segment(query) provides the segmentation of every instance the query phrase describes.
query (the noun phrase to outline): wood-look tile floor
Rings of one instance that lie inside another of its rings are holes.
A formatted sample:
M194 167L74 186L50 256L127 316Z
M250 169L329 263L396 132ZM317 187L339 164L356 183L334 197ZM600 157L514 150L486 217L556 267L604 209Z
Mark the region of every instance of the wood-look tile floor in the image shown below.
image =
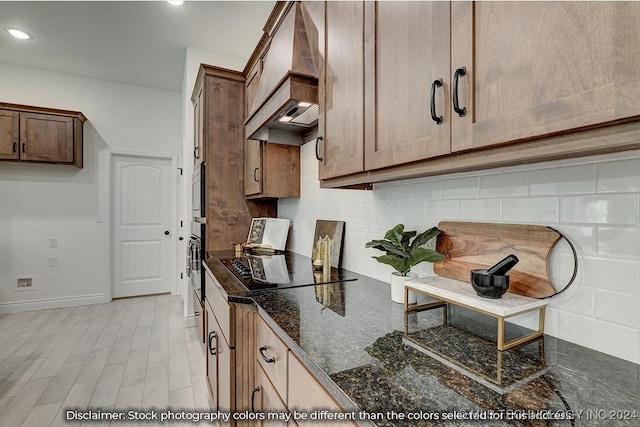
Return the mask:
M178 408L208 411L205 359L195 328L184 328L181 299L177 296L155 295L114 300L106 304L8 314L0 315L0 427L26 426L31 427L70 425L63 417L67 408L111 410L118 409ZM139 425L135 423L111 422L111 426ZM77 421L73 425L89 425ZM153 425L147 422L140 422L143 426ZM103 420L99 425L108 426Z

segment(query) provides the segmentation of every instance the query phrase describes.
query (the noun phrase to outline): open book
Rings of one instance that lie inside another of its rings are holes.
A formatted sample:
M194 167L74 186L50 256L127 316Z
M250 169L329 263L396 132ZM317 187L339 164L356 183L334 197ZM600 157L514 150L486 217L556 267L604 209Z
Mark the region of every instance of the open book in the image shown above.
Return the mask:
M277 251L284 251L285 249L290 223L290 219L270 218L253 218L247 241L249 247L260 249L265 249Z

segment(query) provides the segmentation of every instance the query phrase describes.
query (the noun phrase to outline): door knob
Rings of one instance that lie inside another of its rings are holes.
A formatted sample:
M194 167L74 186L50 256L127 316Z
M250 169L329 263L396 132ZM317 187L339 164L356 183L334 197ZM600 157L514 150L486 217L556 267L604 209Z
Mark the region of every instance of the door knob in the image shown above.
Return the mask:
M165 235L169 235L170 233L169 229L168 231L167 229L164 233Z

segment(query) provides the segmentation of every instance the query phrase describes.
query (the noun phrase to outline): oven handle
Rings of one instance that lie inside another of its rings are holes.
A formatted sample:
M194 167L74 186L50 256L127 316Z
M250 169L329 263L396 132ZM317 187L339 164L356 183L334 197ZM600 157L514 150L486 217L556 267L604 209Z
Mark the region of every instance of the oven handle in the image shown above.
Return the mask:
M186 275L187 277L191 277L192 267L192 256L191 258L192 252L192 240L189 240L188 244L187 245L187 250L186 271Z

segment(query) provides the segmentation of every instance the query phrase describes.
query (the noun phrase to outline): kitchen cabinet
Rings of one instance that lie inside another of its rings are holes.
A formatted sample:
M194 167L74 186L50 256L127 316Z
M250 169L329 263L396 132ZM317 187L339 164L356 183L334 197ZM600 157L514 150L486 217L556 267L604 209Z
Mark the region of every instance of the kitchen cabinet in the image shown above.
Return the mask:
M192 101L194 106L195 144L200 144L201 149L194 149L195 162L205 161L205 201L206 233L205 244L207 252L231 248L231 242L242 242L246 240L252 217L270 217L277 216L277 202L273 200L247 200L244 195L244 95L245 80L242 73L217 67L201 65L192 94Z
M210 408L214 410L243 412L249 410L251 406L251 392L255 382L255 358L254 354L255 334L254 307L250 305L229 303L223 288L209 270L205 269L205 275L207 294L205 299L206 321L207 326L205 347L207 380L209 388ZM230 424L235 425L233 419Z
M268 143L263 141L245 140L245 164L244 171L245 195L249 198L292 198L300 196L300 148L296 146Z
M319 162L319 179L325 179L362 172L364 168L364 36L363 28L364 10L364 2L343 1L345 2L326 2L323 7L318 7L318 3L313 2L305 5L315 19L319 32L324 31L324 37L319 33L319 50L324 53L324 63L319 80L319 108L318 133L323 140L317 141L316 152Z
M288 408L291 411L310 413L320 410L326 410L332 413L344 412L342 409L322 386L312 375L297 357L290 353L289 361L288 384L289 393ZM343 426L353 426L357 425L354 421L344 420L332 421L330 425ZM306 420L297 420L297 425L317 425L318 421L308 419Z
M635 101L640 90L640 75L634 72L640 52L640 5L633 2L450 2L367 2L362 6L364 79L364 138L341 135L330 112L351 107L332 87L334 79L344 82L350 72L341 70L336 55L359 37L357 19L348 42L331 43L346 14L332 14L331 9L348 5L327 6L324 27L327 33L319 47L325 57L324 76L320 79L322 120L317 151L320 162L321 187L353 187L378 182L639 149L640 105ZM351 157L358 158L349 168L338 167L338 157L345 162ZM349 50L358 55L358 46ZM365 150L360 160L360 146Z
M206 350L207 358L207 381L210 393L209 399L210 403L210 410L217 411L231 412L235 410L234 404L235 402L235 370L235 349L231 348L224 334L223 329L217 321L212 307L207 300L205 303L207 314L207 346Z
M11 160L16 161L73 165L82 168L83 164L83 123L87 120L82 113L76 112L10 104L0 104L0 160Z
M640 116L640 104L637 99L640 88L640 76L637 72L637 59L640 55L640 4L623 2L451 2L452 28L451 34L452 74L457 68L466 67L466 73L459 81L461 107L466 107L468 113L462 117L454 114L452 120L452 150L456 152L537 138L579 129L605 125Z
M372 170L450 154L450 124L447 98L448 90L443 81L448 78L450 65L449 44L449 23L450 5L445 2L365 2L364 10L365 40L364 60L365 128L365 170ZM430 118L432 111L438 121Z
M293 411L309 413L319 410L325 410L336 413L344 411L339 404L334 400L314 376L306 369L302 363L260 316L256 313L256 342L255 346L256 354L256 386L253 390L252 398L256 404L262 405L266 412L276 410L280 412ZM296 420L297 425L313 424L317 425L318 420ZM357 424L347 421L343 421L335 424L341 426L352 426Z
M256 370L256 386L252 391L252 411L264 413L284 413L288 412L286 406L269 380L266 374L262 368L258 367ZM258 426L278 426L295 425L292 421L288 423L285 421L263 421L261 420L257 422Z
M325 8L324 32L324 74L320 80L321 112L320 132L321 139L319 178L323 179L387 167L443 155L450 152L450 130L445 87L432 88L433 82L447 76L449 68L449 4L440 2L328 2ZM447 118L437 122L429 119L432 96L438 109L437 114Z
M205 153L205 147L203 143L204 139L203 112L202 103L203 105L203 89L201 84L197 89L197 95L193 98L194 120L194 151L193 149L194 166L200 165L203 161Z

